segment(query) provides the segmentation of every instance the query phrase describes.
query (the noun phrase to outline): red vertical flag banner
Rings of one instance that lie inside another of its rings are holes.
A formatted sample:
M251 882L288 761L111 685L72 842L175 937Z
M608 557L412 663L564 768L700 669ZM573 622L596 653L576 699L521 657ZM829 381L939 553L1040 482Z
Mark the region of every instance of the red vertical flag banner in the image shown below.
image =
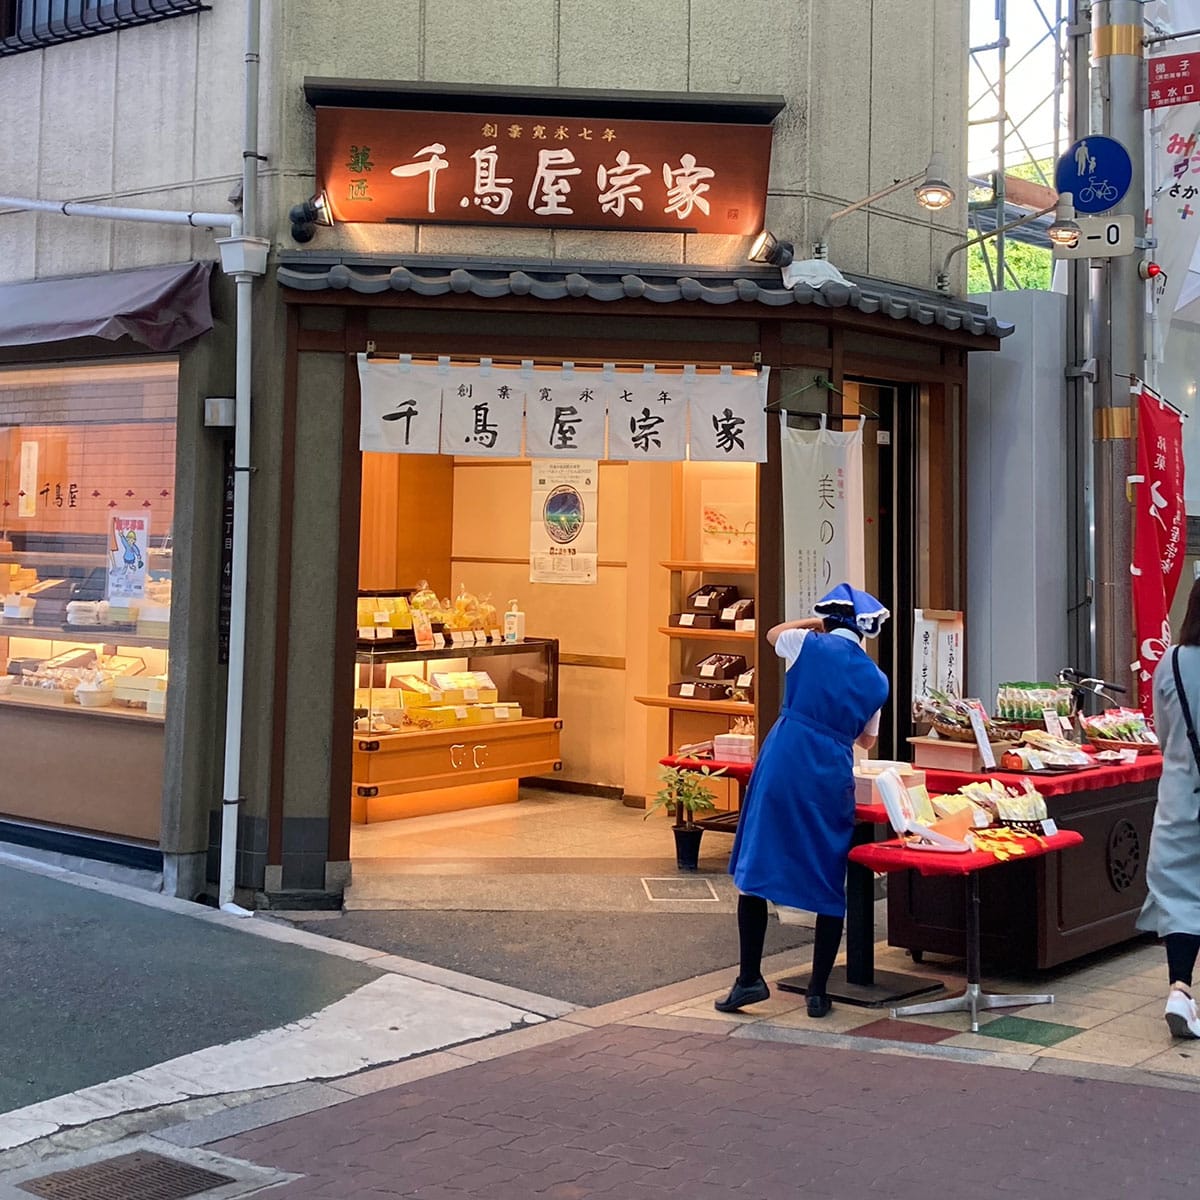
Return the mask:
M1137 456L1138 481L1136 488L1132 575L1134 616L1139 657L1135 665L1139 706L1149 715L1152 711L1151 677L1171 642L1169 611L1181 576L1186 545L1186 521L1182 435L1182 419L1179 412L1142 387L1138 399Z

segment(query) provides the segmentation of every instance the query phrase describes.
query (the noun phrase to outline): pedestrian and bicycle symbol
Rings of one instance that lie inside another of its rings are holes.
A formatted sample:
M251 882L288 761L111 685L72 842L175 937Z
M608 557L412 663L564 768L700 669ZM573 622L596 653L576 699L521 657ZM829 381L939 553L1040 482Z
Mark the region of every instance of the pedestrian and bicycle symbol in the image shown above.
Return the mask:
M1123 146L1112 138L1096 135L1078 140L1056 163L1055 184L1058 192L1071 194L1076 212L1093 215L1106 212L1120 202L1129 189L1133 175L1132 160Z

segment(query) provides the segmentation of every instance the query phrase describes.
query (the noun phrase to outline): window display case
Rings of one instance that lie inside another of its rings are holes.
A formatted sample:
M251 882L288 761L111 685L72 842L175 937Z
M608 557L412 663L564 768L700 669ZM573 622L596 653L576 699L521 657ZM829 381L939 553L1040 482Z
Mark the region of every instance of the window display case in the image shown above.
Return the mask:
M519 779L547 775L561 770L558 706L558 641L553 639L530 638L514 643L491 641L426 649L360 642L356 660L352 819L360 823L515 801Z

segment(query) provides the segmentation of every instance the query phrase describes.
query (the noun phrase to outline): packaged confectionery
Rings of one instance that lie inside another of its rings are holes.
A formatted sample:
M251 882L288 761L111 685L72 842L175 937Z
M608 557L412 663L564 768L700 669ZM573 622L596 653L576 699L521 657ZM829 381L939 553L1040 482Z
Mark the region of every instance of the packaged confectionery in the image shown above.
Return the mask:
M706 657L697 665L695 673L702 679L734 679L748 668L745 657L741 655L719 653L715 653Z
M737 587L720 584L705 584L691 593L688 599L688 605L693 611L710 613L719 617L722 611L738 599Z
M669 695L676 698L706 700L724 700L729 698L731 688L728 683L712 681L685 681L670 684L668 690Z
M713 757L720 761L741 762L746 763L754 761L756 738L752 734L726 733L713 736Z
M714 629L720 627L721 621L720 617L714 613L687 612L671 614L669 619L670 625L674 627L704 629Z
M721 610L720 617L722 624L730 626L741 620L746 620L754 617L754 599L746 597L738 599L727 605Z

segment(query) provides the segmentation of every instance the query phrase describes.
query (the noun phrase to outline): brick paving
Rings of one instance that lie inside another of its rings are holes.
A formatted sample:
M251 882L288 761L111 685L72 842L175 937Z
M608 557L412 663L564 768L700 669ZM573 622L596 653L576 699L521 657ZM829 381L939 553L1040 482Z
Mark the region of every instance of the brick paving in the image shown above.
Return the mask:
M876 1196L899 1200L927 1200L930 1195L1072 1199L1131 1194L1159 1198L1191 1187L1195 1119L1195 1098L1187 1092L915 1057L782 1044L672 1029L611 1025L575 1037L463 1067L218 1142L215 1150L304 1176L270 1194L288 1200L577 1200L600 1195L623 1200L772 1200L807 1196L833 1200Z

